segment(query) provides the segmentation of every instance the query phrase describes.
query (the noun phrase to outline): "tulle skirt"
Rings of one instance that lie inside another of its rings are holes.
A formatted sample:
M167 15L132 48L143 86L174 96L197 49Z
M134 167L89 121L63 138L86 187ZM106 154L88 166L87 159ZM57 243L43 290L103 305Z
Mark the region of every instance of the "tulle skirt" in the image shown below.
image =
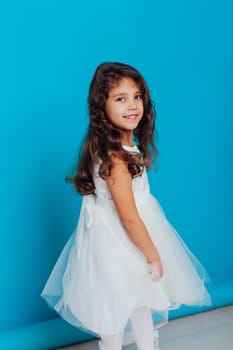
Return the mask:
M155 324L159 327L162 324L166 323L168 311L177 308L182 304L196 306L210 305L211 301L205 286L208 279L205 269L184 243L176 231L170 224L156 199L150 193L145 193L145 195L137 201L138 210L159 253L163 265L164 275L157 283L149 277L147 264L145 258L129 239L121 223L112 200L103 199L90 195L84 197L77 227L64 248L42 292L42 296L66 321L95 335L120 333L130 327L129 319L133 311L140 306L148 306L151 310Z

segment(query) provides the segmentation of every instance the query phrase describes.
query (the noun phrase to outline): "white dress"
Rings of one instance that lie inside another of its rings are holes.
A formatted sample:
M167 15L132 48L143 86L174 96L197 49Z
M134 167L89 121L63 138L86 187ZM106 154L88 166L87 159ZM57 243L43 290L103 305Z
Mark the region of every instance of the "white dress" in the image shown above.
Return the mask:
M140 306L148 306L151 310L156 325L166 322L168 310L178 308L181 304L201 306L210 304L210 298L205 286L208 277L203 266L193 255L168 221L158 202L150 193L146 170L141 176L132 179L133 192L138 211L159 253L162 262L164 273L163 277L157 282L152 281L149 275L145 258L129 239L119 218L106 182L98 176L98 167L94 173L95 195L84 196L77 228L65 246L43 290L42 296L65 320L74 325L97 335L106 334L116 334L125 330L132 312ZM138 152L137 146L124 148L129 151Z

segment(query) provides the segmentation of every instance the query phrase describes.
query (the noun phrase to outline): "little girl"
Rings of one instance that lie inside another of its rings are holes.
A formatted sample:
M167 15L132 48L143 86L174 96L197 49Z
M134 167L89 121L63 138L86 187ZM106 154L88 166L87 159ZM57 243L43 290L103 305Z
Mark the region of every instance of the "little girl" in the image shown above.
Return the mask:
M42 293L47 302L67 321L76 326L89 331L100 337L99 350L121 350L125 331L132 329L138 350L153 350L153 322L157 328L166 322L168 310L178 308L181 304L202 306L210 304L210 298L204 285L207 278L204 268L185 245L175 230L167 220L157 201L150 193L146 170L158 153L153 141L154 133L155 115L146 82L139 72L131 66L119 63L103 63L97 69L90 85L88 103L89 107L90 123L87 135L84 141L76 175L68 180L74 184L78 192L84 196L77 228L66 245L54 268Z

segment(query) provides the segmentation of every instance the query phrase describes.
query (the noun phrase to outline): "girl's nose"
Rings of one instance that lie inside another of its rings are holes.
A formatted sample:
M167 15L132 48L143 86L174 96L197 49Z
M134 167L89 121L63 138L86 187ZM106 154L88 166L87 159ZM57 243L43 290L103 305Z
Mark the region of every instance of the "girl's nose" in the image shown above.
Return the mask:
M137 109L137 105L135 100L133 99L129 101L128 109L131 110Z

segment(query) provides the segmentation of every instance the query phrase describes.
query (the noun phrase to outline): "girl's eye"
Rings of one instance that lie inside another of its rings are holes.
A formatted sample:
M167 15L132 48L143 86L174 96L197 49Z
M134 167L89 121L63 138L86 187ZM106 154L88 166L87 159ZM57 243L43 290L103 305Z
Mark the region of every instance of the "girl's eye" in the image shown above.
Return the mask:
M139 100L143 98L141 94L138 95L137 96L136 94L135 99Z
M118 101L125 101L125 97L121 96L123 97L119 97L115 100Z

